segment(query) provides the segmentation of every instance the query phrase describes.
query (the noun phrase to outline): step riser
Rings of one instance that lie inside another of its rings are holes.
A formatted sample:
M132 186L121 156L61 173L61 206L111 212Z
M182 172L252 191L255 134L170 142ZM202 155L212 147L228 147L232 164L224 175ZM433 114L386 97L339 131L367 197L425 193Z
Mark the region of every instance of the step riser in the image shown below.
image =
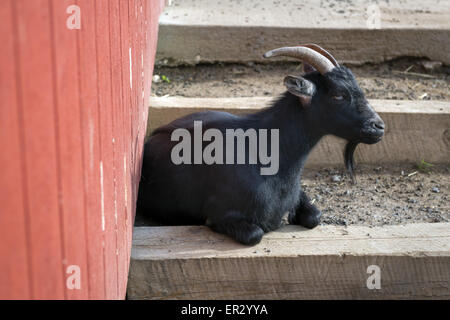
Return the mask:
M291 45L305 43L317 43L325 47L341 63L363 64L368 62L376 63L404 56L429 58L450 65L450 30L390 29L379 30L363 29L313 29L291 28L249 27L197 26L181 26L160 24L157 57L157 61L167 60L168 65L190 64L220 62L261 62L284 61L288 59L284 57L269 59L263 59L262 54L271 49Z
M257 246L249 247L238 244L226 236L214 233L205 227L139 227L134 230L128 289L128 299L440 299L446 299L450 294L450 246L449 223L423 224L371 228L359 226L342 227L321 226L309 231L297 226L287 226L280 230L267 234ZM381 289L371 289L367 288L368 278L375 272L367 267L374 265L379 267Z

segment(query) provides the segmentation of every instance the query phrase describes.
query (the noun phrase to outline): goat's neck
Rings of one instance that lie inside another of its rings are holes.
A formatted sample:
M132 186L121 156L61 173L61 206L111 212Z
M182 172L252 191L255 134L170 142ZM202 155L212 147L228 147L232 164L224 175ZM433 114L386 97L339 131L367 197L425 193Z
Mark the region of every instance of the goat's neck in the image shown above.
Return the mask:
M269 129L279 129L279 150L280 162L279 174L284 175L300 174L310 152L324 135L316 121L314 112L308 112L301 106L298 98L286 92L272 107L265 110L260 113L262 126Z

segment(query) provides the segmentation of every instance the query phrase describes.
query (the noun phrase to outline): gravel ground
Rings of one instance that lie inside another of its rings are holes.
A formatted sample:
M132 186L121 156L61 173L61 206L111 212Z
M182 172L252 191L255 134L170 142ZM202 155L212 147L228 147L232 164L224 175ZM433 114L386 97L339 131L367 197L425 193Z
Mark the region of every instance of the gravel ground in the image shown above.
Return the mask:
M152 82L152 94L159 96L169 95L174 96L197 97L240 97L263 96L275 96L285 91L282 81L287 74L300 74L299 63L294 63L248 64L205 64L201 65L175 68L160 66L156 66L154 73L159 78L159 82ZM350 66L367 98L372 99L395 99L416 100L420 99L433 100L450 100L450 68L443 66L432 68L433 64L426 69L423 65L431 64L423 60L403 58L381 64L357 66ZM163 76L167 78L169 82L162 80Z
M328 169L305 169L302 182L303 187L314 203L323 213L321 224L344 225L357 225L376 226L423 222L450 222L450 166L440 165L435 165L427 172L423 172L414 165L406 165L394 167L379 167L359 165L356 170L357 184L352 184L344 169L340 167ZM137 213L135 226L158 225Z
M359 225L376 226L400 224L415 222L450 222L450 166L440 165L434 165L429 172L423 172L413 165L407 165L392 167L378 167L359 165L356 171L357 177L357 183L353 185L343 169L341 168L314 170L305 170L303 181L304 189L318 208L323 212L322 224L347 225Z

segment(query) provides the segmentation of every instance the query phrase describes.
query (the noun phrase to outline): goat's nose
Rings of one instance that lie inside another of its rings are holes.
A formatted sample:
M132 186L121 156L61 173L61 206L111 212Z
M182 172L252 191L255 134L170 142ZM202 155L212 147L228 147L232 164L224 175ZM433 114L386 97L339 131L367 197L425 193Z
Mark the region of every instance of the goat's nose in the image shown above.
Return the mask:
M385 129L385 125L382 119L381 118L377 118L375 119L374 119L370 121L370 125L374 128L379 130L383 130Z

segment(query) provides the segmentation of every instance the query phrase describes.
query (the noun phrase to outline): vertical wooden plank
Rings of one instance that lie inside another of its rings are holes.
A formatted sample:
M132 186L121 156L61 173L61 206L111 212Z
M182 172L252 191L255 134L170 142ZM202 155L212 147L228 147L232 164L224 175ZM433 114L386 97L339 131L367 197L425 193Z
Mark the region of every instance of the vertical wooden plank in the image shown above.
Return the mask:
M138 190L138 183L136 183L140 178L138 171L140 165L139 160L139 141L140 123L141 79L141 57L140 34L140 7L139 0L134 0L133 3L134 8L133 13L133 25L134 65L135 78L133 86L134 92L134 104L133 119L134 127L133 142L134 146L133 151L133 175L132 179L133 185L133 217L135 214Z
M0 175L0 232L1 236L0 247L0 299L31 299L30 280L30 271L27 256L27 243L25 202L26 198L24 190L25 186L23 171L24 164L23 151L23 143L21 136L19 121L19 103L17 95L18 89L17 84L18 80L17 69L17 64L14 47L14 31L12 5L12 0L7 0L0 7L0 42L2 46L0 53L0 99L1 103L0 112L0 145L2 149L0 156L0 167L2 171Z
M141 76L141 43L140 26L141 28L140 19L140 0L135 0L134 3L135 8L134 15L135 54L136 65L136 82L135 97L136 101L134 118L135 124L135 133L134 137L135 143L134 153L135 157L134 170L134 193L135 199L134 203L136 203L138 190L136 180L140 178L138 173L138 169L140 165L139 158L139 148L140 150L139 140L141 113L141 87L142 83Z
M146 71L147 80L146 81L147 85L146 90L146 103L149 104L151 93L152 78L156 53L157 46L158 32L158 23L153 22L158 21L159 17L164 5L165 0L161 0L155 3L151 0L147 0L148 6L146 17L146 41L148 57ZM146 108L147 113L149 108Z
M99 107L100 123L101 148L102 210L103 228L105 232L105 258L106 298L113 299L118 296L117 288L118 276L117 272L116 241L114 210L114 181L113 136L112 132L113 112L111 97L111 75L110 71L111 63L110 51L109 18L109 0L95 0L96 12L96 30L97 52L98 82Z
M131 172L132 168L131 163L132 160L131 155L132 128L131 115L132 110L131 103L131 78L130 71L132 66L130 66L130 55L131 49L129 23L129 1L120 1L119 12L120 10L121 28L121 41L122 63L122 87L124 120L124 140L123 171L125 181L124 185L126 217L123 223L126 234L127 250L127 257L130 257L131 252L132 228L133 221L132 216L132 193Z
M48 2L44 0L36 0L31 2L26 0L18 0L13 2L16 27L15 37L19 62L20 86L22 106L19 110L21 119L20 129L24 131L25 163L25 170L27 189L27 201L30 213L27 227L30 239L29 243L31 251L32 285L33 291L32 296L41 299L57 299L64 298L64 276L63 272L60 219L58 203L58 177L59 169L55 131L55 114L53 94L51 48L50 16Z
M145 98L145 58L146 54L145 45L144 15L145 13L144 0L138 0L138 18L139 52L139 76L138 97L139 101L138 116L138 123L137 157L137 161L136 174L139 180L141 175L142 155L143 146L146 128L145 125L147 121L144 116L146 107ZM138 188L136 188L136 200L137 198Z
M125 133L123 119L122 78L122 62L120 25L119 0L113 0L109 1L110 9L111 66L112 102L114 117L113 127L114 147L114 191L116 200L114 209L117 245L118 290L119 298L124 299L126 291L128 262L126 236L124 224L126 217L125 194L123 164L125 152L124 145L124 135Z
M157 38L158 24L152 24L151 22L158 18L160 10L159 3L152 5L152 1L145 0L145 7L144 36L144 40L146 53L144 57L145 59L144 63L145 65L145 89L144 87L145 104L149 105L153 71L153 64L155 56L156 48L156 43L155 39ZM148 108L144 108L145 118L148 119Z
M100 150L100 135L97 82L96 42L95 33L96 27L94 2L90 0L77 0L82 12L82 27L77 33L78 38L79 78L82 135L85 170L84 175L85 183L84 192L86 200L86 224L88 248L88 260L89 294L90 299L105 299L105 287L104 236L101 199Z
M66 9L74 2L70 0L52 0L52 22L53 42L52 40L54 72L54 84L56 91L54 95L57 111L57 130L59 138L59 159L61 175L60 180L60 198L64 235L63 243L65 255L63 261L65 271L68 266L77 266L80 270L81 289L66 289L66 295L68 299L88 299L87 242L86 244L84 193L80 192L84 187L83 173L84 171L82 134L80 124L80 109L77 46L77 30L71 30L67 28L66 23L67 18Z
M132 67L131 70L132 74L131 81L132 79L131 96L131 106L132 114L131 112L132 129L131 144L132 148L131 153L131 178L132 182L131 191L132 201L131 206L131 210L134 214L136 206L135 207L136 201L136 171L137 161L136 157L137 143L137 116L138 112L137 99L137 81L138 77L137 68L137 31L137 7L136 0L129 0L129 25L130 31L131 53L131 62Z

